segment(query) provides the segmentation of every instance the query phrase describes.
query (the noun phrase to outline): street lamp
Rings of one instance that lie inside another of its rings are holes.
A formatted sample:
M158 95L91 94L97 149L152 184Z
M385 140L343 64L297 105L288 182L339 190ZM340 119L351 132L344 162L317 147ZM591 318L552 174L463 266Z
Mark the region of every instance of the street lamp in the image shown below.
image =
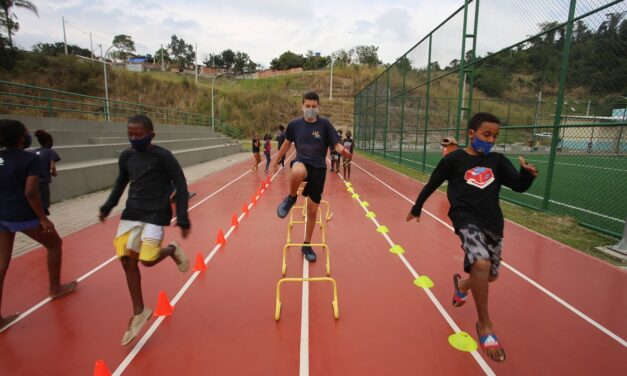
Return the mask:
M330 84L329 95L329 99L332 100L333 98L332 94L333 88L333 70L334 60L333 56L331 56L331 60L330 75Z
M110 46L106 51L104 55L103 56L102 50L102 46L103 45L99 44L101 55L102 60L103 58L104 79L105 87L105 120L110 123L109 102L108 89L107 70L106 65L107 65L106 61L106 57L109 52L111 48L115 47L115 45Z
M211 117L212 131L215 131L214 116L214 82L216 78L222 75L221 73L217 73L216 75L212 77L211 86Z

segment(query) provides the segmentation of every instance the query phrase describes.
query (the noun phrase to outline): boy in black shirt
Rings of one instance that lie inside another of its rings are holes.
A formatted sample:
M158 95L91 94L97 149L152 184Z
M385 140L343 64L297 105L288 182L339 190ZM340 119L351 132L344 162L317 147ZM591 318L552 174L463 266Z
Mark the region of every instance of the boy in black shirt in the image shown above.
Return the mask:
M462 240L462 248L465 252L464 271L470 274L469 278L462 280L459 274L453 276L455 290L453 298L453 306L460 307L466 302L468 290L472 291L478 314L478 321L476 325L480 343L488 357L495 361L501 362L505 361L505 352L494 333L488 311L488 283L496 280L500 263L504 222L499 203L499 192L502 184L518 192L524 192L529 188L538 172L534 166L526 163L523 157L519 157L521 167L518 173L508 158L499 153L489 153L499 133L500 120L490 113L478 113L469 121L468 132L472 144L463 149L455 150L441 160L421 192L406 219L419 221L423 203L444 181L448 180L447 196L451 206L448 214L452 221L456 232Z
M319 98L318 94L314 92L306 92L302 98L303 112L304 116L291 121L288 125L286 132L286 139L271 167L273 171L277 171L277 163L287 153L293 142L297 149L297 156L291 164L290 187L289 195L281 203L277 209L277 213L280 218L285 218L296 201L298 188L303 181L308 182L302 194L310 199L307 202L307 224L304 244L310 243L315 225L317 211L323 192L326 175L326 156L327 148L331 147L337 152L348 158L352 155L342 146L337 132L329 120L318 116ZM308 262L316 262L316 254L310 246L303 246L301 250Z
M119 174L109 198L100 209L100 221L104 221L111 211L117 204L127 184L131 182L125 209L122 214L116 237L113 243L124 269L133 305L133 315L130 321L128 330L123 334L122 345L128 344L134 339L150 317L151 310L144 307L141 286L141 277L138 265L139 260L144 266L151 267L168 257L173 259L182 273L186 272L189 267L188 259L177 242L173 242L161 249L161 243L164 235L163 226L169 225L172 215L170 203L170 188L173 181L177 192L176 200L177 224L181 229L182 237L186 238L191 230L187 211L188 193L185 177L179 163L169 151L151 143L155 135L153 125L150 119L142 114L129 118L127 129L132 148L124 150L119 157Z

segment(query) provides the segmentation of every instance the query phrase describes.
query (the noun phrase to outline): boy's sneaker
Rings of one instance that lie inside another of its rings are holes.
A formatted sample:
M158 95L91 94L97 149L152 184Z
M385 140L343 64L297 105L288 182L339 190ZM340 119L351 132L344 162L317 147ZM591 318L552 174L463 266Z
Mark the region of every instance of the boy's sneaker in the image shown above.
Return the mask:
M179 270L184 273L188 271L189 269L189 261L187 256L186 256L178 242L174 241L169 244L175 248L174 254L173 252L172 256L177 264Z
M279 205L277 209L277 215L281 218L285 218L294 204L296 203L297 197L293 197L288 194L288 195Z
M312 246L306 245L301 248L301 252L302 252L305 258L308 262L315 262L317 257L316 254L311 247Z
M149 308L144 308L143 312L137 315L132 316L129 323L129 327L123 336L121 344L126 345L132 341L138 334L151 316L152 312Z

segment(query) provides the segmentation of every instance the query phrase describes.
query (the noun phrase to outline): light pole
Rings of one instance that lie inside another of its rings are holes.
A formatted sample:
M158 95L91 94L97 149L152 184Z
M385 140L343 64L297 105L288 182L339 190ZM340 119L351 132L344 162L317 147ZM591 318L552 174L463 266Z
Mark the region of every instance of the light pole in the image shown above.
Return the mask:
M101 55L102 60L103 58L104 79L105 87L105 118L106 122L110 122L109 104L108 87L107 71L106 64L107 66L106 59L106 55L109 53L110 49L114 47L115 45L110 46L106 51L104 55L103 56L102 50L102 46L103 45L99 44Z
M211 115L212 131L215 131L214 112L214 82L216 78L222 75L223 74L217 73L216 75L212 77L211 86Z
M333 98L332 94L333 88L333 69L334 61L333 57L331 57L331 61L330 78L330 88L329 99L332 100Z

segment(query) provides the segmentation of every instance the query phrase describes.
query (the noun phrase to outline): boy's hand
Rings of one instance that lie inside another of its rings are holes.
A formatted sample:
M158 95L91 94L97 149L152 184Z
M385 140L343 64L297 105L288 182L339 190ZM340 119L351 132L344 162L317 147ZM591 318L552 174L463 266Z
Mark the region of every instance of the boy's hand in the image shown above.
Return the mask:
M181 228L181 235L183 238L187 238L188 237L190 232L191 232L191 229L190 228L186 228L188 229Z
M39 222L42 228L42 233L49 234L47 233L52 233L54 230L54 224L47 218L44 219Z
M538 175L538 171L536 167L532 164L528 164L525 160L523 156L519 156L518 159L522 168L528 171L531 175L535 177Z
M407 223L408 222L415 218L417 223L421 222L420 221L420 217L416 217L410 212L409 212L406 218Z
M52 169L51 171L51 175L54 177L58 176L57 175L57 173L56 169Z
M104 223L108 215L102 212L100 212L98 217L100 222L103 223Z

